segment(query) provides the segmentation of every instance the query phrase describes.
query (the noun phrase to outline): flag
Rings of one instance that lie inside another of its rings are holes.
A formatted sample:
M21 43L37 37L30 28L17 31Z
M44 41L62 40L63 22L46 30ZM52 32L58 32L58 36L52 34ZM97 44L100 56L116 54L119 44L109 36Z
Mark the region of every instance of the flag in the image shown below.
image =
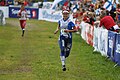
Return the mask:
M56 5L63 0L54 0L53 4L52 5L51 9L53 9L55 5Z
M103 7L104 8L109 11L112 9L112 5L114 1L115 0L109 0L106 2L105 3Z

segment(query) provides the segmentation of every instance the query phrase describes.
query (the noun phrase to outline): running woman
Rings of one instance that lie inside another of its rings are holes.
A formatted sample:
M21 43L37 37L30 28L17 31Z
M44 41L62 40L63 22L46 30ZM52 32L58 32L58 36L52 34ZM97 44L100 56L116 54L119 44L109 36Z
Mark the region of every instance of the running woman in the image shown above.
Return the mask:
M67 10L63 10L62 12L63 18L59 20L57 29L55 30L54 34L56 34L60 29L60 33L59 40L58 39L60 50L61 50L60 57L62 64L62 70L65 71L66 71L65 60L68 56L69 56L72 45L72 32L76 32L77 30L74 23L70 20L69 15L69 11Z
M27 10L26 12L24 4L22 4L20 9L18 13L19 21L20 19L20 24L22 31L22 38L24 35L25 29L27 17Z

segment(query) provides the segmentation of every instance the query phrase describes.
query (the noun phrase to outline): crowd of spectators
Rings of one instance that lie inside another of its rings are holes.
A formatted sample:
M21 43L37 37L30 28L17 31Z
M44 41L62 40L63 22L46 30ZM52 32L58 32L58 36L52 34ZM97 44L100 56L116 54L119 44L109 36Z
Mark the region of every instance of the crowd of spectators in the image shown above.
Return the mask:
M33 0L7 0L9 1L5 0L0 0L0 6L6 6L13 5L17 6L22 4L20 3L24 3L25 6L33 6L31 5L37 1Z
M90 24L91 25L96 25L96 21L101 21L103 17L101 16L103 16L103 12L104 12L104 16L111 16L107 19L108 21L110 17L111 18L114 20L113 23L113 24L117 25L116 24L120 27L120 3L115 0L111 6L112 6L112 9L110 10L108 10L104 7L105 3L109 0L96 0L95 4L94 2L93 4L92 0L78 0L74 5L72 4L69 9L70 9L70 10L73 15L74 20L75 18L75 22L79 22L79 24L82 20L83 21ZM108 23L104 23L107 25L110 25L112 28L111 24L108 24L111 22L106 22ZM62 7L65 8L65 6ZM102 25L105 26L104 24ZM108 27L107 29L109 30ZM99 23L100 25L100 22Z
M72 1L70 0L66 0L62 6L59 4L57 5L57 9L59 9L60 10L69 8L70 11L73 16L73 17L75 20L75 22L81 23L79 22L83 21L90 24L91 25L95 25L95 23L98 19L99 22L101 19L101 17L102 11L106 12L106 16L111 16L117 25L118 24L120 27L120 3L115 0L114 1L112 5L112 9L110 11L104 8L104 4L109 0L96 0L93 4L93 0L78 0L70 2ZM25 6L32 6L33 4L33 2L34 4L36 0L7 0L9 1L5 0L0 0L0 6L4 6L13 5L18 6L16 5L21 5L21 3L24 3ZM41 4L42 5L38 6L42 8L43 4L43 0L41 0Z

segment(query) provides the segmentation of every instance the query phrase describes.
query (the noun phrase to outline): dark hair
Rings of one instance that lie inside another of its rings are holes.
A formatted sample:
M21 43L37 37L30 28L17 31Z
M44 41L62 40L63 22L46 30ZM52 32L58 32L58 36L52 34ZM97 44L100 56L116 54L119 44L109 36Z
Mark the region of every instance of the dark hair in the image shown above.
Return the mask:
M102 18L107 15L106 10L105 10L101 11L100 19L101 18Z

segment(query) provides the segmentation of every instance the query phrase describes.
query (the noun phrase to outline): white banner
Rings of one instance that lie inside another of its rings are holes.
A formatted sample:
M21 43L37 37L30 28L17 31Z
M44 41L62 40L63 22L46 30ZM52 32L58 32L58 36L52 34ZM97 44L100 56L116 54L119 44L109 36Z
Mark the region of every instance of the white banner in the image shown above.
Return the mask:
M94 26L94 30L93 43L94 51L98 51L99 53L98 44L98 40L99 36L98 38L99 32L99 27Z
M86 24L83 20L80 25L81 27L81 36L86 42L86 38L85 34L86 26L85 27Z
M50 9L52 6L53 2L43 2L43 6L42 9Z
M51 9L53 9L55 5L56 5L61 1L63 0L54 0L54 1L52 5Z
M94 51L96 51L100 52L102 56L107 56L108 42L108 30L104 29L101 27L94 27L94 31L91 25L91 29L90 26L87 24L89 23L81 22L80 27L81 25L81 36L89 45L90 43L90 42L88 41L92 40L92 38L93 36L93 42ZM91 42L91 45L92 43L92 41ZM88 34L89 32L89 36Z
M93 46L93 37L94 27L91 25L82 21L80 25L81 27L81 35L84 40L89 44L92 46Z
M38 20L44 20L52 22L58 22L58 19L59 21L62 17L62 11L56 11L49 9L39 9L39 16Z
M107 56L108 42L108 30L104 29L101 27L100 29L99 27L98 36L98 49L102 56Z
M0 10L2 10L4 14L5 19L6 18L9 18L9 7L3 6L5 7L1 6L0 5Z

